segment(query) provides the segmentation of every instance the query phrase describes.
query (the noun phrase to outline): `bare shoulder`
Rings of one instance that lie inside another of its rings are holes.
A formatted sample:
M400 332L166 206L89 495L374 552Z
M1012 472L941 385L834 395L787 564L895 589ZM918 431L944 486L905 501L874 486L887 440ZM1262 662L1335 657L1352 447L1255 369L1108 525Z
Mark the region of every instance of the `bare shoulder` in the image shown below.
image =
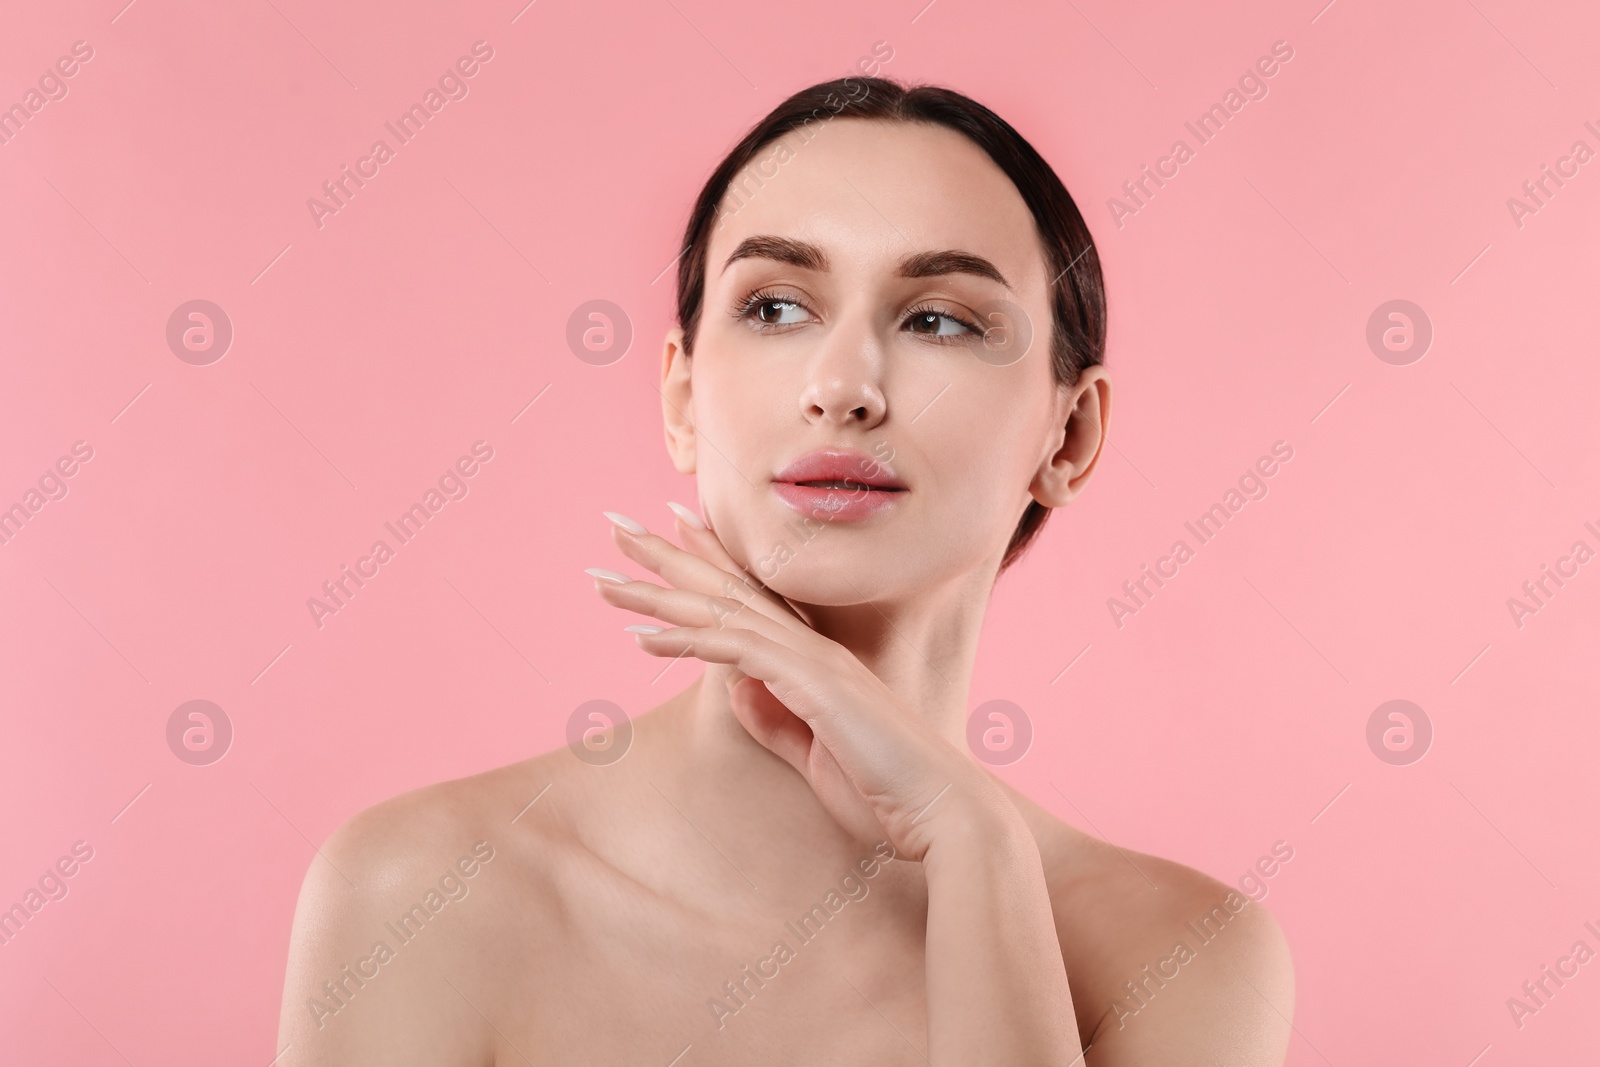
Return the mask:
M319 1067L324 1064L476 1064L486 1062L494 1046L473 976L484 974L496 952L517 930L512 902L527 899L525 866L517 858L527 853L538 821L519 817L563 769L560 751L479 774L410 791L356 813L335 829L311 860L300 891L291 934L279 1032L280 1067Z
M565 768L558 751L465 777L437 783L403 793L356 813L335 829L319 851L326 867L337 867L341 861L369 875L368 883L376 887L424 870L446 856L483 840L504 839L510 826L522 827L519 817L539 795L541 785L548 785ZM318 874L316 861L312 863L307 882Z
M1083 833L1007 787L1039 843L1080 1030L1090 1067L1116 1067L1141 1061L1280 1067L1286 1054L1294 1003L1293 967L1287 941L1270 911L1235 888L1183 864L1123 848Z

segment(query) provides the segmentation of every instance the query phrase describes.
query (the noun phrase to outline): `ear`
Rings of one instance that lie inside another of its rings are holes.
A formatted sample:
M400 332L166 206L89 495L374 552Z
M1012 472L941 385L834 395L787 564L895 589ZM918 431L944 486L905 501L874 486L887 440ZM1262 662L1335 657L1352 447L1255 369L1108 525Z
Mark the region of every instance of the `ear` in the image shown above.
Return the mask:
M692 386L690 358L683 350L684 331L675 325L667 334L663 349L660 393L662 398L663 425L667 450L676 470L683 474L695 474L697 440L693 423Z
M1073 500L1085 487L1106 444L1109 425L1111 382L1103 366L1095 365L1084 369L1072 389L1058 388L1053 425L1061 427L1052 439L1051 448L1030 486L1030 494L1042 505L1053 508L1063 506Z

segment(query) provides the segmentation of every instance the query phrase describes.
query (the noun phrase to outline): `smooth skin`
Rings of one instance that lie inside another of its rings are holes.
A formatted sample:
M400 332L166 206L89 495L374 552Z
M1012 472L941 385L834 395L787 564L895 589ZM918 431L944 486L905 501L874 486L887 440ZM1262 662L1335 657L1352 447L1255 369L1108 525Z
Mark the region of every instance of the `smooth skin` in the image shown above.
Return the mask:
M985 309L1005 300L1036 324L1050 323L1047 264L1031 216L1016 189L981 149L947 128L847 119L781 142L777 172L719 221L709 247L705 304L691 360L676 328L665 341L660 384L667 446L677 470L696 477L705 524L675 518L672 538L610 527L631 580L593 582L622 621L665 628L632 638L646 656L705 665L692 684L634 722L625 756L599 766L564 748L502 768L408 793L355 815L326 841L305 879L292 933L278 1044L281 1065L832 1064L1280 1067L1287 1049L1295 988L1287 945L1271 915L1223 884L1189 867L1115 847L1064 823L1002 782L970 754L965 737L969 688L983 617L1008 539L1029 500L1064 508L1082 492L1107 441L1111 382L1100 366L1060 389L1049 375L1047 324L1020 360L978 359ZM817 447L851 448L888 460L908 488L886 513L807 529L770 486L780 467ZM960 269L907 277L908 257L946 250L986 259L1005 281ZM790 925L822 901L821 932L806 940ZM1190 925L1209 913L1221 932L1202 944ZM393 924L420 902L404 941Z

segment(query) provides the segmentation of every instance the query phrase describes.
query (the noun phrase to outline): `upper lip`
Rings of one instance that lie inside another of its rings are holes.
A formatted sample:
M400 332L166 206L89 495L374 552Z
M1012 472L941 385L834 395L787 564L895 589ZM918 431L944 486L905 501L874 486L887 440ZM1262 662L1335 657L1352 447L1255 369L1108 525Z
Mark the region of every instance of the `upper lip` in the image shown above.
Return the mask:
M851 449L823 448L802 455L774 474L774 481L794 484L802 482L835 480L852 482L880 489L906 489L905 485L887 463L859 451Z

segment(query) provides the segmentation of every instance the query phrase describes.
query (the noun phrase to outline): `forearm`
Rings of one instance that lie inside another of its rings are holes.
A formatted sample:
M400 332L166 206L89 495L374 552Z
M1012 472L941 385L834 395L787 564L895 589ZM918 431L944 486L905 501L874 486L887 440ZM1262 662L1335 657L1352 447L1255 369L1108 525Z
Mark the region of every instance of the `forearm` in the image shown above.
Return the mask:
M923 860L929 892L926 944L929 1059L933 1067L952 1065L1067 1065L1081 1063L1079 1037L1051 905L1037 848L1030 832L1015 811L984 811L954 820L956 825L934 840Z

